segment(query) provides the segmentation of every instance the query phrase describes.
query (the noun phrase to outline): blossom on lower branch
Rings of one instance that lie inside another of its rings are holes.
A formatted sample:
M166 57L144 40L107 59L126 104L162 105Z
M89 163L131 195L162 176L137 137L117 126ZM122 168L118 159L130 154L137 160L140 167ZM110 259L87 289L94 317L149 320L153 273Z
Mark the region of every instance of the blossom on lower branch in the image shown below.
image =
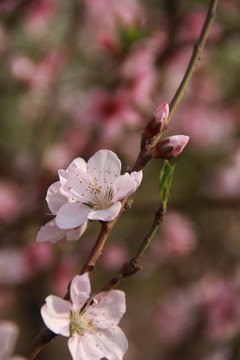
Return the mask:
M66 235L68 240L75 240L79 238L85 230L87 225L87 220L92 220L111 221L117 217L121 209L121 200L135 192L142 180L142 171L127 173L120 175L121 169L121 163L116 154L109 150L100 150L91 157L87 163L81 158L75 159L66 170L59 170L59 181L50 186L48 190L46 199L51 213L57 216L40 229L37 237L37 241L46 241L55 242Z
M71 283L70 292L71 301L64 300L55 296L51 295L46 298L46 302L41 309L41 313L43 320L48 328L56 334L58 334L69 337L68 344L69 349L74 360L99 360L105 357L109 360L121 360L128 347L128 343L123 331L117 326L126 309L125 295L123 291L117 290L112 290L108 292L101 292L89 299L91 288L88 273L84 274L75 276Z

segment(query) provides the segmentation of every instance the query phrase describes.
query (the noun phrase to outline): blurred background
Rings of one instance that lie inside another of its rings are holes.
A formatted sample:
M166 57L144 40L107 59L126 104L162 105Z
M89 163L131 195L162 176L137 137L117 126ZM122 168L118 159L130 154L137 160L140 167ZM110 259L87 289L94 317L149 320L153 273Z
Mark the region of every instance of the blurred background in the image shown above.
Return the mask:
M113 149L122 161L123 171L134 163L139 150L140 134L152 112L163 102L170 102L183 76L206 15L209 0L68 0L0 0L0 167L0 318L15 321L21 329L16 352L24 353L42 325L39 309L49 294L64 296L69 281L79 272L98 234L99 223L91 223L80 241L70 242L64 239L55 244L35 242L38 231L50 218L45 198L48 187L58 179L57 171L61 168L65 169L73 159L79 156L86 160L101 148ZM176 166L166 217L142 262L143 270L120 285L127 295L127 312L120 324L129 339L129 348L124 360L235 360L240 358L240 213L239 209L240 187L240 5L238 0L220 1L217 18L212 27L208 41L190 85L167 130L168 135L182 134L190 136L190 141L183 153L173 162ZM95 272L91 275L93 291L99 291L119 269L123 263L133 255L150 225L159 201L158 181L162 162L154 159L145 168L143 182L135 194L132 209L123 215L113 230ZM56 341L46 347L37 359L71 359L64 337L57 337Z

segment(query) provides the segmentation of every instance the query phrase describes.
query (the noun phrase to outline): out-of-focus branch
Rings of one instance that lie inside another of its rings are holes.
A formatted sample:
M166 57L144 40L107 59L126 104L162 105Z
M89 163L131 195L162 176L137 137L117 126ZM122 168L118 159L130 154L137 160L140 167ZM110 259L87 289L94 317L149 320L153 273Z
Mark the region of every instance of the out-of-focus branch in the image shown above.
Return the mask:
M170 104L170 110L169 114L168 121L169 122L175 111L177 106L181 100L184 95L186 89L192 77L196 67L202 51L204 47L212 24L216 16L216 11L218 3L218 0L212 0L209 6L208 12L205 21L199 38L197 42L194 46L192 55L188 66L182 81L179 86Z

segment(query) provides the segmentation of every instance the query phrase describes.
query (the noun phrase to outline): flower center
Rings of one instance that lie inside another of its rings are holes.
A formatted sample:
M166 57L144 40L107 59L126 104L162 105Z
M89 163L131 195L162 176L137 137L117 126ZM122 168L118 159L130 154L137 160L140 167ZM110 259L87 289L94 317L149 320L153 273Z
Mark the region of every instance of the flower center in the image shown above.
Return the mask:
M99 209L105 209L111 206L112 205L111 201L113 197L114 193L113 192L113 188L110 186L100 186L99 187L97 178L93 178L93 183L91 183L89 187L90 187L89 191L91 195L91 200L86 203L84 203L90 207L90 208L98 210Z
M74 333L76 333L80 336L83 336L86 331L87 330L91 329L93 330L95 329L93 325L92 326L92 321L90 321L84 318L83 314L79 313L71 312L70 317L70 326L69 324L70 333L71 337Z

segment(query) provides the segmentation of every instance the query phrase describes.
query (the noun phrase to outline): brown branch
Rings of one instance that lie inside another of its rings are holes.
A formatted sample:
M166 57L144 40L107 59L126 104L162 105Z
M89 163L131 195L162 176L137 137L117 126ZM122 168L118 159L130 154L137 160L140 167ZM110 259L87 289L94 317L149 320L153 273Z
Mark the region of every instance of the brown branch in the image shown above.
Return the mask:
M91 272L95 269L95 266L102 252L102 250L110 232L112 227L111 223L101 222L101 230L99 234L98 238L87 259L85 263L80 272L80 275L85 273L86 272L90 273Z

